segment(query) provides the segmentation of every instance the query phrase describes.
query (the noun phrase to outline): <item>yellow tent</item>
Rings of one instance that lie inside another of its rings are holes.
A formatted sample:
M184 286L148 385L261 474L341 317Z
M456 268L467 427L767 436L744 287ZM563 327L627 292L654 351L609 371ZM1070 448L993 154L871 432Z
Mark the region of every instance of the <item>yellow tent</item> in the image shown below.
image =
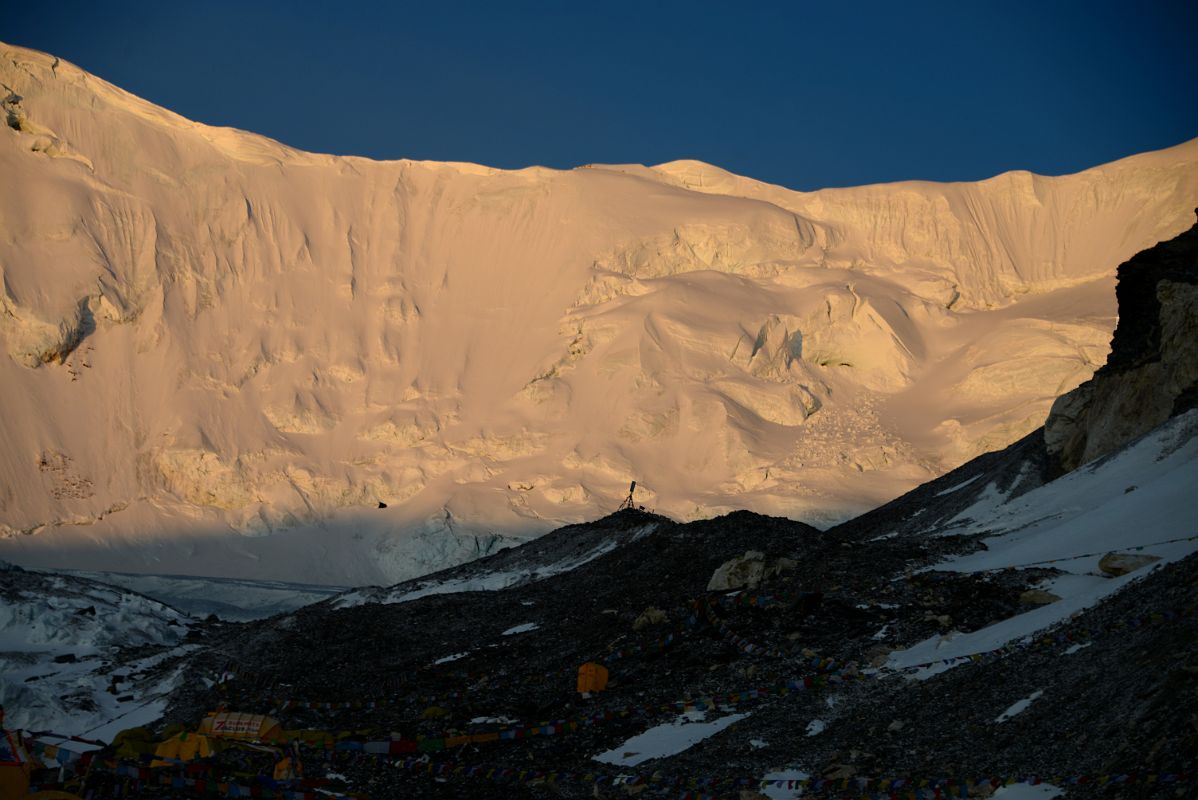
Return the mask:
M192 761L198 758L205 758L210 756L212 752L211 744L207 736L200 734L184 732L162 741L155 749L154 754L157 758L151 762L151 767L173 766L177 761Z
M285 741L285 736L279 721L263 715L221 711L223 712L209 712L208 716L200 723L199 732L210 736L244 741L269 742L275 743Z
M157 744L153 735L145 727L137 727L121 731L115 736L111 743L117 757L121 759L137 759L145 755L153 754Z

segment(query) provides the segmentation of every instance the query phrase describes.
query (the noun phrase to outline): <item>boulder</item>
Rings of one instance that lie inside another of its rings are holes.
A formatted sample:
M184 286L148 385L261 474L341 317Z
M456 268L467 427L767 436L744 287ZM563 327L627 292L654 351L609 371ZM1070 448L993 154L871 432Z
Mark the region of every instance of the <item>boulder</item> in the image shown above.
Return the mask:
M886 664L889 658L890 653L895 649L882 643L871 647L865 651L864 658L870 667L879 668Z
M1059 596L1045 590L1032 588L1022 592L1019 597L1019 603L1023 605L1047 605L1061 600Z
M781 557L774 560L766 570L764 578L767 579L786 573L792 573L798 568L798 562L789 558Z
M856 776L857 770L855 766L848 764L831 764L824 769L821 776L826 780L835 781L848 779Z
M763 579L765 572L765 554L758 551L747 551L743 556L732 558L720 566L713 574L707 586L708 591L724 591L745 588L755 589Z
M1150 564L1157 562L1161 559L1153 555L1111 552L1103 556L1098 565L1101 572L1110 577L1117 577L1128 574Z
M646 627L663 623L668 621L668 616L665 611L650 605L636 619L633 624L634 630L640 630Z

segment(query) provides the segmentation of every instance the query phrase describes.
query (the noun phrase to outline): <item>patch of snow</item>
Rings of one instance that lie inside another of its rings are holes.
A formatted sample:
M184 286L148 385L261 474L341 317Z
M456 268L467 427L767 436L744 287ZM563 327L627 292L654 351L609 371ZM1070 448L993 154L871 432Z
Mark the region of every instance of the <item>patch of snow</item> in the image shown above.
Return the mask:
M167 707L167 701L161 697L139 705L123 704L117 707L122 709L129 705L134 706L124 710L100 724L83 732L88 737L103 741L110 741L122 731L131 728L147 725L161 718Z
M889 623L885 625L870 637L875 640L880 640L885 638L890 627Z
M707 722L696 722L685 714L672 722L661 724L632 737L616 748L595 756L594 760L604 763L621 766L635 766L652 759L675 755L747 717L749 713L739 713L726 716Z
M84 753L102 749L102 746L85 742L74 741L63 735L58 735L53 733L43 732L31 737L34 741L56 746L61 749L65 749L73 753Z
M501 716L481 716L470 719L470 724L513 724L516 720Z
M991 482L983 490L974 503L969 506L948 521L950 527L957 523L956 528L950 532L957 533L961 527L969 528L967 524L979 519L987 517L1006 501L1007 494L999 490L995 483Z
M1198 439L1191 433L1184 443L1177 447L1174 435L1198 422L1198 411L1191 411L1170 421L1114 457L1077 470L1008 502L996 505L985 514L975 516L970 531L999 533L984 540L988 549L948 560L935 568L963 572L983 571L1061 559L1056 568L1076 573L1094 572L1104 552L1144 547L1148 553L1173 561L1198 550L1198 542L1182 542L1170 545L1152 545L1162 540L1193 536L1195 532L1187 501L1198 481ZM1124 487L1135 482L1139 490L1125 494Z
M971 484L982 476L979 474L968 479L961 483L955 485L936 494L937 497L942 497L955 492Z
M1072 655L1087 647L1091 646L1092 642L1084 642L1086 643L1075 644L1066 649L1063 654L1066 655Z
M1032 703L1043 695L1043 690L1037 690L1027 697L1016 702L1006 709L1000 716L995 719L995 723L1001 724L1026 710Z
M1198 481L1198 436L1193 435L1198 411L1191 411L1170 421L1114 457L1077 470L1008 502L997 502L974 518L970 530L996 532L985 539L986 550L951 558L929 568L967 573L1019 567L1060 559L1051 565L1067 573L1048 584L1062 599L966 634L955 632L935 636L890 655L886 667L899 669L986 652L1033 636L1104 600L1149 572L1150 567L1114 579L1095 575L1102 553L1131 550L1160 557L1159 566L1198 552L1198 541L1158 542L1195 536L1188 501ZM922 680L955 665L937 663L913 675ZM1140 489L1128 494L1122 489L1134 482Z
M768 773L763 777L759 792L772 800L792 800L799 797L803 794L803 786L801 782L809 778L809 773L795 769L787 769Z
M535 630L540 626L536 623L530 622L528 623L524 623L505 630L501 635L506 636L515 635Z
M438 665L451 662L463 658L470 653L467 651L452 654L438 659L433 662L434 665Z
M629 541L632 542L638 541L656 530L658 526L654 522L654 524L643 525L634 530Z
M355 607L371 603L392 604L407 602L428 596L467 592L498 591L517 584L529 578L531 573L525 572L497 572L462 578L457 578L440 581L427 581L418 583L415 588L387 594L380 594L375 590L358 590L346 593L333 601L333 607L340 609Z
M763 740L759 739L749 739L749 745L755 749L763 749L769 746L767 742Z
M238 622L262 619L282 613L286 613L346 591L348 587L194 576L72 571L67 573L129 589L188 613L202 617L212 613L221 619Z
M413 587L387 592L372 588L347 592L333 601L334 608L348 608L371 603L394 604L412 601L427 596L468 592L497 591L525 582L534 582L572 571L612 551L621 543L611 538L584 554L544 566L530 565L522 569L487 573L451 579L421 581ZM658 527L654 523L638 527L627 541L635 541L651 533ZM526 605L533 605L533 601L526 601Z
M1077 574L1066 572L1039 583L1036 587L1061 597L1070 596L1092 588L1104 585L1110 578L1101 575L1093 574Z
M825 721L818 719L814 719L806 726L806 735L810 737L820 734L826 729L827 725Z
M931 662L938 662L915 673L912 677L922 680L952 668L957 664L938 663L947 660L987 652L1021 640L1029 641L1033 635L1066 620L1076 613L1094 605L1135 580L1138 576L1134 574L1107 581L1104 586L1032 610L970 633L950 632L943 635L938 634L907 649L894 651L889 657L886 666L892 669L905 669Z

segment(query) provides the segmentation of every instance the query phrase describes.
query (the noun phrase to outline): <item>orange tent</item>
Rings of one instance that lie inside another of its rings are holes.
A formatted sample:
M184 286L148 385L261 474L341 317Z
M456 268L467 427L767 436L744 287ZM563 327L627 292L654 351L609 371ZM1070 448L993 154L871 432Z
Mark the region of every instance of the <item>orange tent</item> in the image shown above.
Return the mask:
M275 780L290 780L301 778L303 774L302 764L298 760L294 759L290 756L285 756L274 766L273 776Z
M608 682L608 668L596 663L588 662L580 666L578 672L577 691L581 693L587 693L603 691L606 687Z

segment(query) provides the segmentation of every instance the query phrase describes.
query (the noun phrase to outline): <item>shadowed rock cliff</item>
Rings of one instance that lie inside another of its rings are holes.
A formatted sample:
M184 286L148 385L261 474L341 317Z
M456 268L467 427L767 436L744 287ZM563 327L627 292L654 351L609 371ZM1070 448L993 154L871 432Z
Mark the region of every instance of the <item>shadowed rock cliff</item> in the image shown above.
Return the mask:
M1045 427L1045 443L1058 471L1065 472L1113 452L1170 418L1198 405L1198 277L1198 224L1181 235L1137 254L1118 268L1119 321L1111 343L1112 351L1107 362L1093 378L1055 401Z

